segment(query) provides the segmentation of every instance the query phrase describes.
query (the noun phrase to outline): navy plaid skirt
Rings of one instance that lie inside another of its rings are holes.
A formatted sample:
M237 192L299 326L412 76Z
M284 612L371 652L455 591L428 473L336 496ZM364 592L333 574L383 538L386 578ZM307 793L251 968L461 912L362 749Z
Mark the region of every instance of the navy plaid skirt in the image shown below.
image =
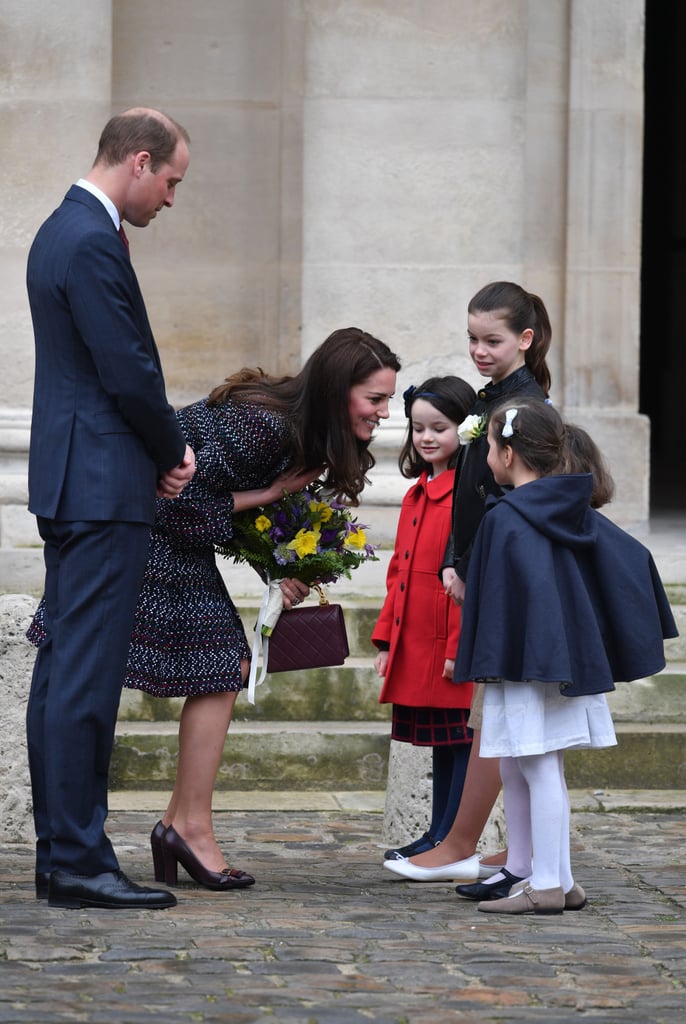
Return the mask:
M455 708L410 707L393 703L392 726L392 739L420 746L437 746L467 744L472 743L472 730L468 727L469 709Z

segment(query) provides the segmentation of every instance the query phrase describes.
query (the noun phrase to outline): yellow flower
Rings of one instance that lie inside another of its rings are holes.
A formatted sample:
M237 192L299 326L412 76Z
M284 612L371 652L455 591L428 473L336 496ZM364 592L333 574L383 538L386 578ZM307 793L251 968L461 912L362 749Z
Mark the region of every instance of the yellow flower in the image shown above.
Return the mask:
M333 514L333 510L330 505L320 502L313 502L315 501L309 503L309 509L312 514L318 518L318 520L324 523L328 522L331 518Z
M300 529L293 540L287 546L288 549L296 552L297 557L301 559L310 554L316 553L317 549L317 545L320 535L318 532Z
M271 528L272 524L270 519L266 515L260 514L255 521L255 525L256 529L260 532L265 532Z
M364 530L358 527L349 533L345 540L344 545L349 547L353 547L361 549L365 547L366 543L366 535Z

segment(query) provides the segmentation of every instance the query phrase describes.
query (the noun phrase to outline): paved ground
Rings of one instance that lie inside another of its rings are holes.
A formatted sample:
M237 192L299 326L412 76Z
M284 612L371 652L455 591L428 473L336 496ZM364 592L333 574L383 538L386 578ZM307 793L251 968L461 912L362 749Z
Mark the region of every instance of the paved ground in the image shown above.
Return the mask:
M686 812L683 794L623 794L575 796L573 852L577 879L587 889L591 904L583 911L550 918L501 918L484 915L454 894L452 883L417 884L400 880L381 869L381 817L369 799L321 802L330 810L268 810L268 799L259 810L231 809L218 813L219 833L233 863L256 874L255 888L218 896L185 883L178 888L179 906L170 912L53 911L32 897L33 849L18 845L0 847L0 1023L59 1021L136 1023L159 1019L171 1024L199 1022L331 1024L410 1024L539 1022L547 1024L594 1021L606 1024L681 1024L686 1015ZM109 826L125 870L137 881L152 882L147 836L155 817L149 810L116 810Z
M179 906L168 912L55 911L34 899L32 846L0 844L0 1024L38 1024L69 1021L90 1024L147 1024L151 1019L171 1024L366 1024L490 1024L585 1024L682 1024L686 1016L686 793L573 793L573 852L576 878L589 892L588 908L556 917L501 918L483 914L455 895L453 883L418 884L403 881L382 869L382 794L217 794L218 833L233 863L256 874L256 886L233 894L213 894L185 882L178 888ZM164 801L159 794L114 794L109 828L124 868L136 882L153 882L147 836ZM686 582L686 532L682 518L666 518L645 538L667 582ZM378 593L381 565L364 586L360 569L354 594Z

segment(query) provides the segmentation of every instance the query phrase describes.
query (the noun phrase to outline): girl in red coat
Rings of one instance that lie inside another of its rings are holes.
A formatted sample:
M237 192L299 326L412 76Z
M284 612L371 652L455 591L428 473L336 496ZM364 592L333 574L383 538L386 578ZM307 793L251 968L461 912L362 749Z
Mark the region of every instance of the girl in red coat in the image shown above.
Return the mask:
M433 748L433 794L431 822L423 836L399 850L386 851L385 859L402 858L431 848L443 839L452 823L460 801L471 744L471 731L467 726L472 688L471 683L454 684L452 677L460 626L460 610L445 593L438 572L451 528L452 493L459 442L457 429L475 400L475 392L463 379L452 376L430 378L417 388L411 387L404 392L405 413L409 420L407 436L398 461L402 476L418 479L403 498L394 550L387 574L387 595L371 639L379 649L374 666L384 682L379 702L393 704L392 739Z

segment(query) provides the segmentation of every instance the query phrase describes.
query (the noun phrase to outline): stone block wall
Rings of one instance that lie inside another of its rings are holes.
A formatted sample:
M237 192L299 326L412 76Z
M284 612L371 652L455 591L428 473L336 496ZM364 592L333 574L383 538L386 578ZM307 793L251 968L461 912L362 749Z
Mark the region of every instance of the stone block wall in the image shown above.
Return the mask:
M32 816L31 794L25 736L25 722L30 680L36 651L24 637L37 602L28 595L10 595L0 595L0 725L0 839L4 842L31 842L34 837Z

